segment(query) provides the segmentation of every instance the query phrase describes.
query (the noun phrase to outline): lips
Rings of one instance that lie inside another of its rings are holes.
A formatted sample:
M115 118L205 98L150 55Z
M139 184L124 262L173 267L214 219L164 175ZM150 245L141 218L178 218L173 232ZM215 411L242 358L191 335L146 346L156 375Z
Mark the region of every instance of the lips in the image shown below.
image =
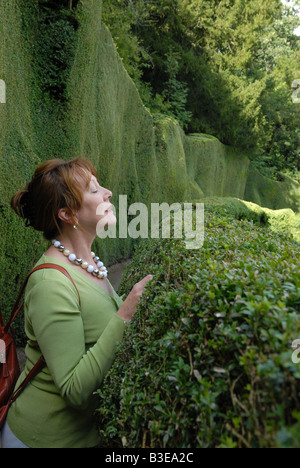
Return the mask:
M107 213L110 211L111 211L112 207L112 205L104 212Z

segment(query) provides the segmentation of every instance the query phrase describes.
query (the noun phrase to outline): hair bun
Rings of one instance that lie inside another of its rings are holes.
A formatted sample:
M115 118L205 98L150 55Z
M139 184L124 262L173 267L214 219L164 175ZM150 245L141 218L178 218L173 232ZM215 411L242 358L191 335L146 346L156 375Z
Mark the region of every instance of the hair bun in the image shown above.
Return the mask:
M14 196L11 201L11 206L12 208L18 216L22 217L25 222L25 226L27 227L31 226L34 227L34 208L30 199L30 194L28 190L28 184L24 189L17 192Z
M38 166L33 175L31 181L27 183L23 189L18 191L11 199L11 206L17 215L23 218L26 227L31 226L36 230L43 232L45 239L50 240L57 237L62 231L62 222L57 214L61 208L68 208L72 215L78 211L82 205L84 192L89 186L93 174L97 178L96 170L91 162L82 158L77 158L67 161L60 159L52 159L45 161ZM82 178L82 183L78 183L78 177Z
M28 227L30 226L35 227L34 218L34 213L35 211L31 201L30 200L30 195L28 191L23 194L22 200L22 204L20 207L20 213L25 222L25 226Z

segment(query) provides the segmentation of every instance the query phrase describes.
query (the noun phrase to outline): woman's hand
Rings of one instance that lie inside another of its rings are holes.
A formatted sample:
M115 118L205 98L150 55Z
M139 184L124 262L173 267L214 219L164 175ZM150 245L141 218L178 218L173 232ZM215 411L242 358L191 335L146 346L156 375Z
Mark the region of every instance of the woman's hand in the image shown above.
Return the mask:
M153 275L149 275L143 279L139 282L135 284L128 296L117 313L125 322L130 322L136 312L138 302L144 291L146 284L153 279Z

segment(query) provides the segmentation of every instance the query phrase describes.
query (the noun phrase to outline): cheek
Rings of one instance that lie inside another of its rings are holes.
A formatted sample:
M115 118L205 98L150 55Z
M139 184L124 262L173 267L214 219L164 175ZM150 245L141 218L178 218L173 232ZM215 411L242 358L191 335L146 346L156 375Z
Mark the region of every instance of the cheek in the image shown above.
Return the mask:
M88 220L92 218L96 217L96 213L98 204L97 200L87 197L84 200L80 209L78 212L78 218L84 220Z

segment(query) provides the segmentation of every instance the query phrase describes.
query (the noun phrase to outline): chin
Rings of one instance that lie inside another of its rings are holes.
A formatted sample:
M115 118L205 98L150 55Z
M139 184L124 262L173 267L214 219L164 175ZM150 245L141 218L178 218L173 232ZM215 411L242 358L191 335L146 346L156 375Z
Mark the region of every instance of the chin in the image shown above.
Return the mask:
M106 218L107 218L106 220L108 225L115 225L117 223L117 219L114 213L112 212L114 211L110 211L107 216Z
M115 226L117 223L117 219L113 212L112 211L108 211L110 212L104 216L106 217L104 217L98 221L96 229L97 236L100 232L109 228L110 227Z

